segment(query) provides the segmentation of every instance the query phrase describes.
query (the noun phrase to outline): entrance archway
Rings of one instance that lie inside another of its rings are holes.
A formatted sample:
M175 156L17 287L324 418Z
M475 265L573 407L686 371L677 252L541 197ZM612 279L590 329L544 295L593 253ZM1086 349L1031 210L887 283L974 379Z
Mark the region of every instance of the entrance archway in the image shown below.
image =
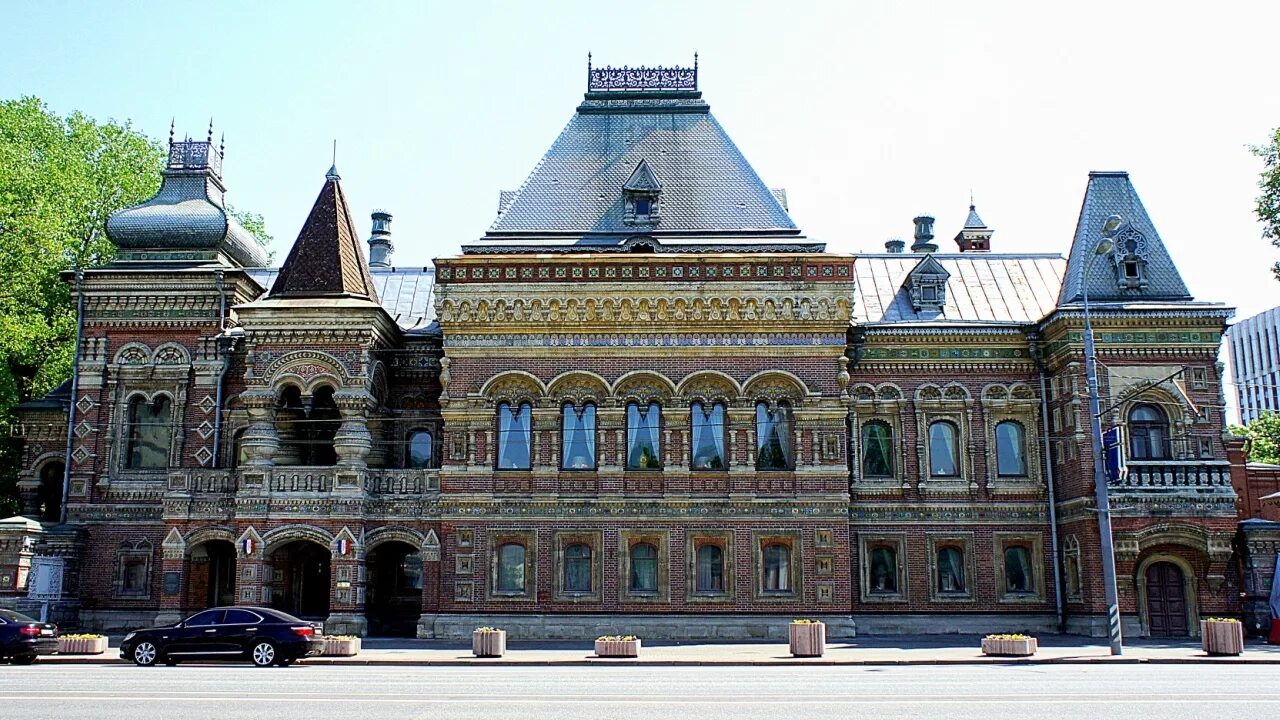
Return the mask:
M369 633L375 635L413 637L416 633L416 625L421 612L422 594L422 558L416 547L406 542L396 540L381 543L369 551L366 557L366 565L368 576L366 605Z
M210 540L193 547L190 556L190 582L188 590L188 607L194 610L235 604L236 552L234 544L226 540Z
M1167 561L1149 563L1145 570L1146 608L1149 634L1153 637L1185 637L1189 634L1187 605L1184 573L1178 565Z
M306 540L296 540L283 545L271 552L268 560L271 567L271 607L308 620L323 620L329 615L330 593L331 552L328 547Z

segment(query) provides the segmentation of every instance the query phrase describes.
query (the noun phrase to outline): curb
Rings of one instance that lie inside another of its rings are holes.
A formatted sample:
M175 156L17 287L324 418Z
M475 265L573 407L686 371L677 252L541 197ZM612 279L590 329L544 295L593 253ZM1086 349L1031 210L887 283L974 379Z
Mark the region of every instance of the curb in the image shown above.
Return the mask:
M939 658L917 659L801 659L785 658L762 660L664 660L610 659L587 657L579 659L525 660L500 658L492 659L464 658L431 660L351 657L314 658L298 661L301 666L374 666L378 667L483 666L527 667L548 666L633 666L694 667L731 666L747 667L846 666L1039 665L1178 664L1280 665L1280 658L1208 657L1172 657L1168 658L1099 656L1094 657L1026 658ZM39 663L45 665L129 665L124 659L93 656L41 657Z

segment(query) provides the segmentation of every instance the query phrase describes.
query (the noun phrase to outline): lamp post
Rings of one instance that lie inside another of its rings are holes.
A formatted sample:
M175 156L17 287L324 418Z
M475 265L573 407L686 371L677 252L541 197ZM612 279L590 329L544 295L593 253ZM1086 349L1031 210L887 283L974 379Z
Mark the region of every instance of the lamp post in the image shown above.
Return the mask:
M1109 491L1102 453L1102 437L1095 349L1088 297L1088 283L1089 271L1094 261L1111 250L1114 244L1111 238L1124 224L1123 218L1113 214L1104 223L1099 241L1085 263L1082 280L1086 373L1089 398L1095 490L1101 549L1104 589L1107 606L1107 619L1111 655L1121 655L1123 651L1109 499Z

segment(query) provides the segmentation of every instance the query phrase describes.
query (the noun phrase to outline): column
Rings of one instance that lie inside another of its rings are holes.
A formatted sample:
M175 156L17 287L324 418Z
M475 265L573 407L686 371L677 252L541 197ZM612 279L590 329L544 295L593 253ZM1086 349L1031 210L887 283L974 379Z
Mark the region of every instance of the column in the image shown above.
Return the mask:
M325 622L325 633L332 635L350 635L363 636L367 634L368 624L365 615L365 584L366 580L365 549L344 532L339 534L331 548L332 553L330 570L331 590L330 614ZM347 538L346 554L339 554L339 540Z
M273 458L279 450L279 439L275 429L276 399L274 391L264 389L248 390L240 394L240 399L246 408L250 420L242 437L241 443L246 455L245 465L250 466L268 467L273 465Z
M368 413L374 406L374 397L364 389L347 388L334 392L334 399L343 420L334 438L334 445L338 458L338 466L353 469L366 469L367 459L372 447L372 437L368 428Z

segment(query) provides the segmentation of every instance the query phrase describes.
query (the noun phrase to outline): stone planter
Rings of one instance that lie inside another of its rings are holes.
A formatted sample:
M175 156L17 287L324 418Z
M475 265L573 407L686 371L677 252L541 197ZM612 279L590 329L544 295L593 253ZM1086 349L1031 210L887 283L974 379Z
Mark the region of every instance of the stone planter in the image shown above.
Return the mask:
M1243 623L1208 620L1201 620L1200 625L1203 651L1211 655L1240 655L1244 648Z
M791 623L789 627L789 645L790 653L796 657L820 657L824 654L825 646L825 623Z
M58 639L58 646L57 653L65 655L96 655L105 653L108 646L108 637L102 636L91 638L70 638L62 637Z
M477 630L472 633L472 652L477 657L501 657L505 654L506 644L506 632L502 630L483 631Z
M323 638L325 643L322 655L327 656L349 657L358 654L361 648L361 638L357 637L341 637L327 636Z
M1038 648L1038 642L1036 638L1007 639L985 637L982 641L981 649L984 655L995 656L1025 657L1034 655Z
M598 657L638 657L641 646L641 640L637 638L632 640L603 640L597 639L595 642L595 652Z

